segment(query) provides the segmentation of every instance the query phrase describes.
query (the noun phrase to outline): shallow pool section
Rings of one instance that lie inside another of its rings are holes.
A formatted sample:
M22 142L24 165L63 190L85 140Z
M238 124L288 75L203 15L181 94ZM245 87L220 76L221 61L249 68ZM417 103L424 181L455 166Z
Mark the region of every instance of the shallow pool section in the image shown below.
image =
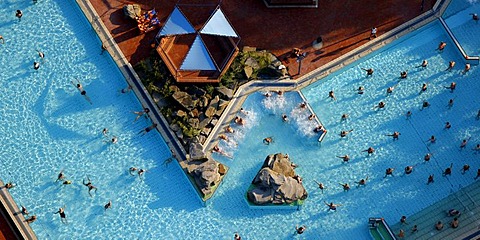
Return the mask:
M446 23L468 56L480 56L480 41L475 39L480 39L480 20L478 21L473 20L471 14L474 13L480 15L480 1L457 0L453 0L449 5L443 16Z

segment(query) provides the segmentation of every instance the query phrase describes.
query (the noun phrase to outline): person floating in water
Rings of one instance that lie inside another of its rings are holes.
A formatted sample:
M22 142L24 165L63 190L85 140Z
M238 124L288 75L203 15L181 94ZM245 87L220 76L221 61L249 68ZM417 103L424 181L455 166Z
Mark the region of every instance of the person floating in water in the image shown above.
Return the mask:
M367 76L372 76L374 72L375 71L371 68L366 69L364 68L360 68L363 70L367 72Z
M65 178L65 174L64 176L63 170L61 170L57 177L56 181L55 182L64 180Z
M375 109L376 108L383 109L385 107L385 103L382 101L378 103L374 108Z
M301 227L296 226L296 234L303 234L307 227L304 225L303 226L299 226Z
M355 182L357 184L357 188L361 186L365 186L367 181L369 177L368 176L364 179L359 180L361 181Z
M142 136L146 134L157 127L157 125L158 124L154 123L153 124L139 132L138 134L141 134Z
M406 167L405 168L405 174L409 175L410 174L413 172L413 166L408 166Z
M73 183L72 182L71 180L65 180L65 182L64 180L62 184L65 186L65 185L69 185Z
M339 135L342 137L346 137L349 133L353 131L353 129L351 129L347 131L342 130L344 131L341 131Z
M23 15L23 12L20 10L16 10L16 14L15 15L19 20L20 21Z
M451 175L452 171L453 163L451 163L451 165L447 168L446 168L442 174L443 177L444 175L444 177L448 175Z
M477 23L478 23L479 17L477 13L471 13L468 15L472 15L472 20L473 20Z
M323 183L317 182L319 181L314 180L315 182L318 186L322 193L322 195L325 188L326 190L326 188Z
M464 149L467 145L467 144L471 137L470 138L462 140L462 142L460 146L460 149Z
M446 43L446 42L441 41L439 44L437 49L435 49L441 52L443 52L443 51L447 44Z
M332 210L332 211L336 211L338 206L342 206L338 204L334 204L333 202L328 203L325 201L324 200L325 205L329 207L329 211Z
M470 168L471 167L467 164L464 164L462 168L462 174L465 174Z
M428 65L428 61L427 60L423 60L421 65L417 66L417 69L419 67L426 68Z
M37 51L38 55L41 59L43 63L44 62L45 54L42 52L38 50Z
M90 104L93 104L89 97L88 98L87 93L84 89L82 85L78 79L76 79L77 83L76 85L73 81L71 81L72 85L74 85L80 93Z
M369 156L370 155L373 154L375 151L376 150L372 147L369 147L368 149L361 151L363 152L367 152Z
M403 224L408 224L406 221L407 217L406 216L402 216L400 220L400 223Z
M385 136L389 136L393 137L393 140L398 140L398 139L401 134L401 133L396 131L392 134L388 134Z
M384 178L386 178L388 176L395 176L393 174L394 168L387 168L385 172L385 174Z
M128 85L127 87L120 90L118 91L123 94L129 93L132 89L132 86Z
M96 194L97 190L97 188L96 187L92 185L91 180L90 181L89 177L87 177L88 182L86 183L85 184L85 179L83 179L83 185L87 186L88 188L88 192L91 197L93 197L91 193L92 190L94 190Z
M456 63L455 61L449 61L449 65L447 69L444 71L451 71L454 67Z
M423 101L421 110L422 110L431 106L431 104L427 101Z
M289 121L288 120L288 116L286 114L282 114L282 120L285 122Z
M424 157L424 161L427 162L431 159L432 154L431 153L427 153Z
M234 240L241 240L241 236L237 233L235 233L234 238Z
M400 78L403 79L407 78L408 72L409 71L404 71L400 73Z
M428 142L432 143L432 144L436 142L436 138L433 134L427 141Z
M409 118L410 120L411 115L412 117L412 112L411 111L407 111L406 116L407 121Z
M343 190L348 192L350 189L350 187L348 183L343 183L345 184L339 183L343 188Z
M34 60L33 66L34 70L38 70L40 66L40 63L35 61Z
M393 93L394 87L389 87L389 89L388 87L386 91L388 96L390 94Z
M343 156L336 156L337 158L341 158L342 159L344 163L348 163L350 159L349 155L345 155Z
M451 123L450 122L446 122L445 125L444 129L450 129L451 127Z
M349 115L344 113L343 115L342 113L341 120L342 121L344 121L348 119L349 117ZM479 111L479 116L480 114L480 109Z
M272 142L273 144L273 138L271 137L267 137L263 139L263 143L267 145L271 144Z
M329 93L328 97L334 100L338 100L336 98L333 90L332 89Z
M68 224L64 210L65 206L64 208L59 208L59 210L53 214L59 214L61 218L62 223L67 224Z
M457 83L453 82L449 85L451 86L445 86L445 88L450 89L451 93L452 92L456 89L456 84Z
M447 105L448 108L450 109L452 106L453 108L454 100L455 99L449 99L449 101Z
M141 111L134 111L133 113L137 115L137 116L134 121L134 122L138 120L139 118L145 114L147 114L144 116L148 117L148 112L149 114L150 110L149 108L145 108Z
M112 204L112 203L110 200L108 203L104 205L104 209L105 211L110 208L111 208Z
M357 90L358 95L359 94L363 94L364 92L364 87L363 86L359 86Z
M466 63L463 72L462 70L462 74L466 74L471 68L471 67L470 63Z
M434 175L432 174L433 175L429 175L427 182L427 185L431 183L434 183Z
M138 172L137 171L139 177L141 178L144 174L144 173L147 171L143 169L139 169Z
M421 94L427 90L427 83L423 83L421 90L419 93L420 94Z
M231 156L226 153L217 145L215 145L212 150L212 151L220 154L226 157L231 158L233 157Z

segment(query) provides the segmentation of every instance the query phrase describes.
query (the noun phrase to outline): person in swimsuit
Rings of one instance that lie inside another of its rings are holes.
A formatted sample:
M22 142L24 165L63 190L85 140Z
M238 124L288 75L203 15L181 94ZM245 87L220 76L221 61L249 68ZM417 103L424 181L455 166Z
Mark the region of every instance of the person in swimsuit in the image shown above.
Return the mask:
M64 208L59 208L59 210L53 214L59 214L61 218L62 223L66 224L68 223L66 217L66 215L64 211L65 206Z
M78 82L76 84L72 81L71 80L72 85L74 85L80 93L90 104L93 104L89 97L88 98L87 93L84 89L82 85L78 79L74 79Z
M92 185L91 180L90 181L89 177L87 177L88 182L86 183L85 184L85 179L83 179L83 185L87 186L88 188L88 192L91 197L93 197L91 193L92 190L94 190L96 194L97 190L97 188L96 187Z
M157 124L155 123L153 124L139 132L139 134L142 134L142 136L146 134L157 127Z
M150 110L149 108L145 108L141 111L134 111L133 113L137 114L137 116L134 121L134 122L138 120L139 118L145 114L147 114L151 111ZM146 117L149 115L145 115Z
M112 203L110 200L106 205L105 203L104 209L105 211L110 208L111 208Z

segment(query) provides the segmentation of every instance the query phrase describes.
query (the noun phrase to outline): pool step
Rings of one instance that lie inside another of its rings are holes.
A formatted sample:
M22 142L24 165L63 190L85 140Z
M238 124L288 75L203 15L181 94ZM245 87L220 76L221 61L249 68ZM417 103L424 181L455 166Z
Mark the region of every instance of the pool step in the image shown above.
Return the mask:
M407 225L398 223L391 226L392 230L397 235L402 228L405 232L405 239L462 239L480 230L480 180L466 187L461 189L457 192L452 194L415 214L407 218ZM457 209L462 213L459 219L460 224L458 228L454 229L450 227L450 223L454 218L447 216L447 211L450 209ZM442 221L444 228L440 231L436 230L434 226L437 221ZM414 233L410 232L414 224L418 226L418 232Z

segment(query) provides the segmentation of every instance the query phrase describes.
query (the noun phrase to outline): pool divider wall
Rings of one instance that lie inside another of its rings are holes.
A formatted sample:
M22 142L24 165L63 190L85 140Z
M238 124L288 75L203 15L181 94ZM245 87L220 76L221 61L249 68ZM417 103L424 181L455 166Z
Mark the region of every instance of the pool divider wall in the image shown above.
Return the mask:
M17 236L16 235L17 239L21 239L36 240L37 238L35 234L29 224L25 222L25 219L23 215L10 194L4 183L0 179L0 203L4 206L2 207L6 210L5 214L7 214L7 222L13 222L14 226L10 226L10 227L15 235L21 234L21 236Z

